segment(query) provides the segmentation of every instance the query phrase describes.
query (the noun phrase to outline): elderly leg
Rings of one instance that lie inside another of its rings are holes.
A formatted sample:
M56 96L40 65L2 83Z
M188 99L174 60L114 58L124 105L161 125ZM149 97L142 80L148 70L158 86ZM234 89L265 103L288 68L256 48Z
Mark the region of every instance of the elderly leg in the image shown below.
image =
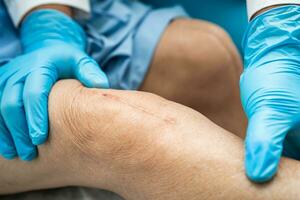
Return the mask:
M219 125L243 137L246 126L246 119L243 113L239 97L239 76L242 70L242 63L239 54L227 33L219 27L208 22L197 20L180 19L173 22L166 30L158 46L154 56L152 64L141 90L157 94L168 99L188 106L200 112Z
M49 108L50 115L51 135L49 142L39 148L40 158L30 163L25 163L18 160L10 161L0 159L0 193L5 194L37 189L73 185L95 187L114 191L129 200L147 200L220 199L297 199L300 194L298 187L300 183L300 163L284 158L279 174L273 182L263 185L254 185L248 181L243 172L242 143L241 139L219 127L200 114L188 108L148 93L107 90L86 89L74 81L62 81L55 86L51 94Z

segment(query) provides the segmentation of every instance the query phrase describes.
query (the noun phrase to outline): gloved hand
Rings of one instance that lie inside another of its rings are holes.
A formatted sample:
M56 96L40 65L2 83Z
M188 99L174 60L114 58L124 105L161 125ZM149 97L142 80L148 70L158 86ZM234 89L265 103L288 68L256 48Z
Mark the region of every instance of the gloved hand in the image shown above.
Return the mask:
M52 87L58 79L73 78L77 79L87 87L108 88L109 86L108 79L96 62L92 59L84 52L86 44L86 38L84 33L80 26L69 17L55 10L40 10L34 12L24 19L21 29L21 37L24 53L22 56L16 58L4 66L0 67L0 97L1 101L0 108L0 152L3 157L10 159L18 156L23 160L29 161L33 159L37 156L37 149L35 145L43 144L47 140L48 134L48 96Z
M241 96L243 106L248 116L249 122L245 144L246 151L245 158L245 165L247 176L252 180L256 182L264 182L269 180L276 174L279 162L282 154L298 159L300 158L300 132L299 128L300 122L300 27L299 23L300 19L300 6L293 5L289 6L284 6L272 9L254 18L250 24L244 39L245 59L245 68L240 80Z

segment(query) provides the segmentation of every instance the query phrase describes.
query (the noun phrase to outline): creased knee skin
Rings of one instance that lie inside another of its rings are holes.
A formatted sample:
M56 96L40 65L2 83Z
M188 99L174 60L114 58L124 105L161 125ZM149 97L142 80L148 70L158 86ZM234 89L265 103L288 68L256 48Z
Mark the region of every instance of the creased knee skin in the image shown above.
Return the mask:
M139 92L134 92L107 90L89 89L85 88L75 81L63 81L64 87L71 87L67 90L65 89L61 91L71 91L66 94L60 92L61 87L57 84L57 90L51 98L59 98L62 102L56 105L51 105L61 107L53 109L61 112L55 113L56 119L53 123L53 127L63 127L68 134L66 136L80 156L86 158L88 162L98 163L105 168L115 168L114 172L118 171L122 171L126 172L140 170L152 170L157 163L161 163L168 152L168 145L174 138L172 129L181 125L181 123L176 115L172 111L172 103L164 99L152 94ZM164 167L167 167L169 163L166 163Z
M77 81L63 81L63 91L71 91L64 94L59 91L62 87L58 83L51 97L52 103L56 97L60 102L55 105L51 104L51 109L57 106L55 116L52 126L56 128L64 129L65 134L63 143L70 143L71 153L67 153L68 157L72 156L76 159L68 158L72 168L77 169L73 172L80 174L78 181L81 185L107 189L117 193L129 200L178 200L189 199L193 200L204 199L224 199L223 197L230 196L234 199L247 199L249 192L239 191L239 182L245 183L251 186L244 175L241 151L237 151L237 145L242 150L242 144L238 138L215 125L202 115L188 108L148 93L108 90L88 89L81 86ZM54 117L54 113L51 113L50 117ZM257 199L264 199L257 195ZM263 197L263 190L260 195ZM224 177L224 173L229 175ZM221 182L218 177L222 177Z
M57 83L53 88L49 97L49 122L50 128L48 142L38 147L39 157L30 163L25 163L18 160L6 161L0 158L0 177L1 183L0 194L6 194L31 190L73 185L88 186L111 190L118 192L118 188L125 184L122 176L131 177L137 172L152 171L169 153L167 143L172 140L173 128L181 123L170 111L166 112L161 110L169 110L168 101L154 95L146 93L91 89L84 88L79 82L72 80L65 80ZM166 160L164 168L168 168L170 162ZM163 134L157 130L164 131L171 134ZM13 178L8 174L13 174Z
M224 168L223 155L227 156L231 163L234 157L230 146L226 147L229 153L223 152L222 148L215 150L211 146L211 141L225 141L227 139L220 134L208 134L199 130L219 129L220 133L224 132L198 113L188 108L169 101L152 94L139 92L90 89L84 88L78 83L73 81L64 81L64 87L68 87L69 94L62 94L58 91L55 92L61 100L58 116L53 125L64 129L67 134L66 138L72 145L73 151L78 158L73 160L81 160L81 164L73 163L74 168L82 171L81 176L86 178L78 181L86 186L96 186L100 188L111 190L129 199L172 199L173 193L167 192L176 190L177 199L208 197L211 195L206 187L198 188L192 187L187 189L185 185L198 184L207 185L202 183L202 179L206 181L213 170L222 172L220 168ZM208 185L218 188L224 187L214 181L219 173L215 173L216 175ZM191 196L196 190L198 194ZM198 135L202 135L200 141ZM54 124L61 123L59 126Z
M65 127L67 134L68 141L72 143L73 153L83 162L77 167L82 170L81 177L85 176L85 180L80 180L81 185L92 186L110 190L129 198L134 199L171 199L173 193L167 193L175 188L179 194L177 199L184 199L194 188L181 190L185 185L193 184L196 170L198 177L205 178L208 162L217 169L222 159L219 155L209 161L205 152L209 150L209 141L217 137L203 133L203 142L195 145L196 139L199 135L199 130L215 128L207 119L191 109L171 102L152 94L137 92L106 90L88 89L73 81L64 81L64 87L70 87L68 94L62 94L58 91L55 92L63 102L59 104L64 108L56 110L62 110L54 123L61 123L60 128ZM209 196L204 187L195 198L205 195ZM195 146L201 146L190 155L191 148ZM217 187L223 187L212 182ZM198 159L193 158L197 154ZM110 183L105 182L109 179ZM87 178L88 182L84 183ZM76 163L72 164L76 167Z

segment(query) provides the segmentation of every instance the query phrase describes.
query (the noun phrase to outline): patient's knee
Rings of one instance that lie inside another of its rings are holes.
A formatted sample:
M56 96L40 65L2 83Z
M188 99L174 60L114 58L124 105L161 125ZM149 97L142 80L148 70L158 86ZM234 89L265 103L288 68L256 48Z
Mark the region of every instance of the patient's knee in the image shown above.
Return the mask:
M55 86L51 94L49 103L51 128L56 130L63 129L65 142L70 143L77 153L87 158L101 160L102 162L123 168L125 163L129 166L150 166L158 159L162 156L168 143L172 137L172 129L180 123L176 115L176 111L169 107L171 103L164 99L155 95L146 93L108 90L89 89L85 88L75 81L62 81Z
M239 54L230 37L221 27L205 21L180 19L173 22L167 30L162 40L163 41L159 47L160 54L157 54L157 62L162 63L165 61L171 62L173 60L176 65L172 66L177 66L181 69L173 69L179 71L180 71L182 81L187 80L187 82L196 82L205 84L209 81L215 80L219 77L223 77L227 75L231 76L235 75L236 80L238 78L242 68L241 60ZM181 63L179 65L175 63Z
M66 81L60 81L54 86L49 99L49 113L51 129L55 130L55 132L62 132L64 139L68 140L68 143L72 143L75 148L82 152L91 153L90 150L97 142L97 137L104 137L112 126L114 118L118 114L120 107L116 104L111 103L114 101L113 97L109 98L107 93L101 90L97 90L85 88L77 81L68 80Z

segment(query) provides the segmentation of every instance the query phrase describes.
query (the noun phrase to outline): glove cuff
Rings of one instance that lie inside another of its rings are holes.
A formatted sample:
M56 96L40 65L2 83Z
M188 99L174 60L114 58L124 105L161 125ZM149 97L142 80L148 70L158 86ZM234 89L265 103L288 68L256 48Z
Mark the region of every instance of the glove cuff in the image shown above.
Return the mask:
M43 47L51 45L55 45L63 43L71 45L84 51L86 46L86 36L83 30L79 24L70 17L58 11L50 9L44 9L35 11L28 15L24 20L22 24L20 33L21 35L21 44L22 42L24 52L30 52Z
M243 44L245 64L245 68L251 67L255 67L256 65L260 65L269 61L266 55L271 52L275 52L276 49L282 49L279 51L283 51L283 47L287 49L294 46L299 46L300 42L300 34L299 36L300 28L299 24L300 18L300 6L296 5L288 5L271 9L255 17L250 23L245 33L243 40ZM275 57L278 59L280 57Z

